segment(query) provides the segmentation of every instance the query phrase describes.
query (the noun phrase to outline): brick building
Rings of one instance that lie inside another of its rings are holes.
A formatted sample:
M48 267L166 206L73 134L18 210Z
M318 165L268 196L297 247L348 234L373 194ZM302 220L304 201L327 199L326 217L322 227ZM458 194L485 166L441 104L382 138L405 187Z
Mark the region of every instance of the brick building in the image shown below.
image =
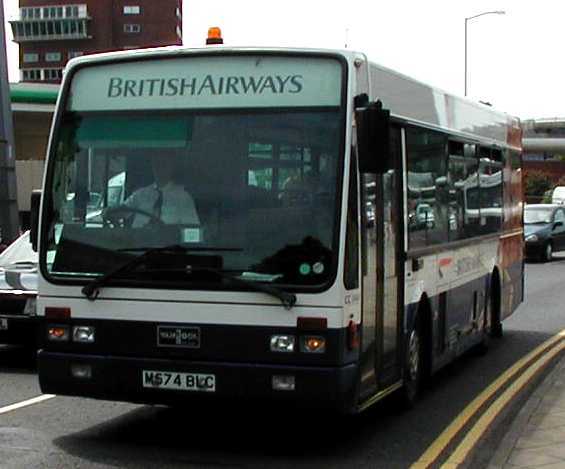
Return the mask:
M19 17L10 21L15 42L20 45L20 72L22 81L60 82L64 66L69 59L80 55L126 49L182 44L182 0L19 0Z

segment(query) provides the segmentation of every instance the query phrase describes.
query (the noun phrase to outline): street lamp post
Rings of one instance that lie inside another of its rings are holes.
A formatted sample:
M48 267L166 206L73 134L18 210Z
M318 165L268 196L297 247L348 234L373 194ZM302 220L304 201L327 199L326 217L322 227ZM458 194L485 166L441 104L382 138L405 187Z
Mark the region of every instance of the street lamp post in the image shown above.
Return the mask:
M467 96L467 41L467 27L468 21L482 16L491 14L504 15L506 11L488 11L469 17L465 17L465 73L465 77L464 84L465 82L464 91L464 96Z

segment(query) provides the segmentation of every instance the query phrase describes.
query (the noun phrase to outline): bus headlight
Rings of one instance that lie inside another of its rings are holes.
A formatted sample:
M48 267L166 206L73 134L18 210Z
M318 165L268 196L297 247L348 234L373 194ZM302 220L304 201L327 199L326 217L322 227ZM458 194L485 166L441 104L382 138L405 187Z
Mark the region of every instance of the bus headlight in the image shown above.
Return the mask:
M525 239L526 242L537 242L539 239L537 235L535 234L534 234L527 236Z
M320 336L301 336L301 351L308 353L318 353L316 354L324 353L326 348L326 341L324 337Z
M294 352L295 342L295 337L291 335L273 335L270 339L270 350L273 352L278 352L289 353Z
M94 343L95 339L95 328L91 326L73 326L73 342L90 343Z

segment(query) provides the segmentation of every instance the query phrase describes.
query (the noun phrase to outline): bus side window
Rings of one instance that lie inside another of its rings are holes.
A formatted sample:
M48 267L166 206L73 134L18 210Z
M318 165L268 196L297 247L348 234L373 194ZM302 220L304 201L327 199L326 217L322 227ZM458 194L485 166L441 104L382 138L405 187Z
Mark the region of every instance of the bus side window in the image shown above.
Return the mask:
M479 232L480 221L479 216L479 193L478 162L475 152L475 145L449 141L449 165L448 169L449 191L449 241L464 239L476 236Z
M441 133L423 129L407 128L406 132L407 152L407 172L409 248L414 249L446 242L448 235L448 215L449 193L446 162L447 138Z
M464 204L465 220L465 237L469 238L480 234L479 180L479 161L476 150L476 145L465 144L465 164L467 177L465 183Z
M480 217L481 233L486 234L499 232L502 226L503 208L502 180L503 159L501 150L479 147L479 174L480 196Z
M464 149L463 143L459 142L450 141L448 145L448 176L449 190L448 220L449 240L451 241L465 238L464 223L464 187L467 175L466 171Z

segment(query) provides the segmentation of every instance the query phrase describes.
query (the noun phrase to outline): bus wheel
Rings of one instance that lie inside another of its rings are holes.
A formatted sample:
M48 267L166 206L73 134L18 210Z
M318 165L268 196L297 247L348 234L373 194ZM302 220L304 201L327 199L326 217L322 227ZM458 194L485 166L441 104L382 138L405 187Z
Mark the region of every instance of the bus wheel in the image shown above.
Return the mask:
M418 320L415 326L410 333L405 349L404 366L404 381L402 391L402 402L405 407L413 407L418 397L422 387L424 368L424 338L422 332L422 328Z
M501 306L500 301L501 296L500 293L500 283L498 280L498 275L494 274L492 280L489 297L487 304L488 308L487 317L490 321L490 327L489 336L495 338L501 338L503 335L503 330L501 321L500 306Z

